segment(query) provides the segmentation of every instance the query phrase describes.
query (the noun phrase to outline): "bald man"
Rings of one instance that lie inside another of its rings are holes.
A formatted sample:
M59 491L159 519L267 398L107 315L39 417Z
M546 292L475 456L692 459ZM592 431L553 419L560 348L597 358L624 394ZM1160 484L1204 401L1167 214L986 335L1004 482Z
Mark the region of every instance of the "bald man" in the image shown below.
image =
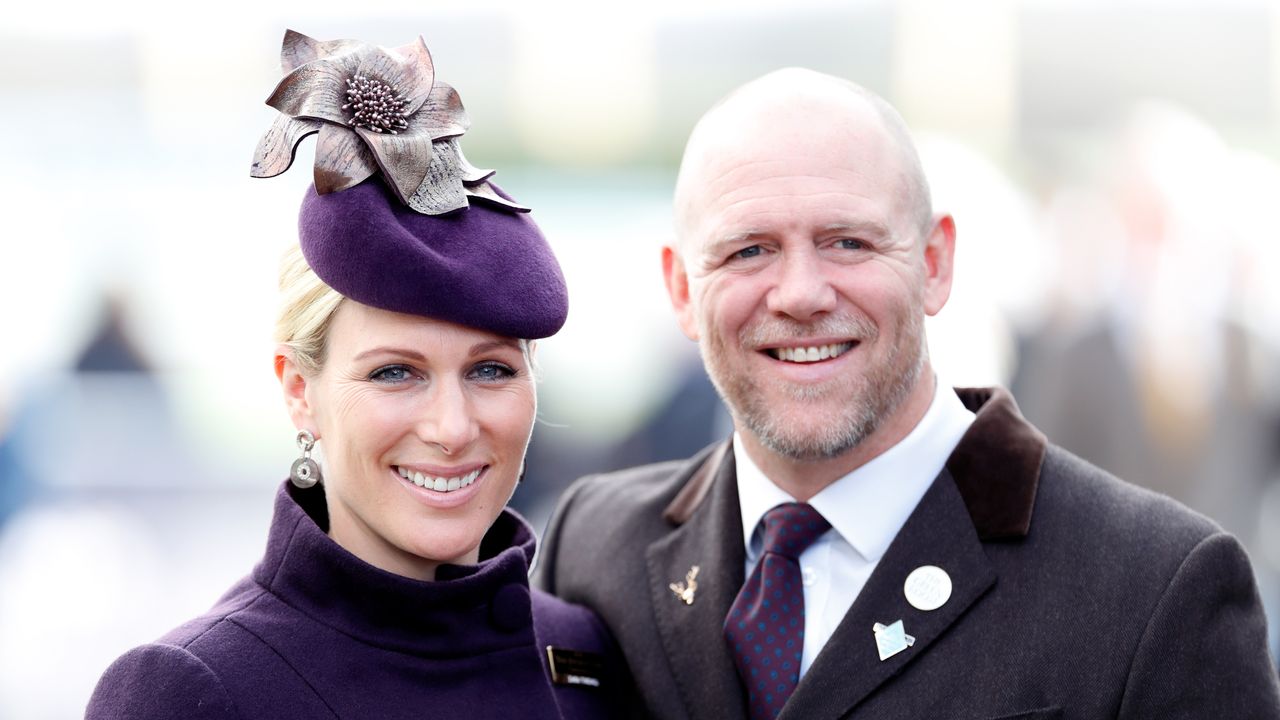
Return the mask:
M1022 418L1005 390L951 390L936 382L922 321L942 309L950 292L956 231L950 215L934 213L920 163L903 121L887 103L853 83L807 71L785 69L744 85L710 110L692 131L681 168L675 197L677 240L662 253L666 285L680 327L699 347L708 373L732 413L734 434L692 458L581 479L566 493L546 533L535 580L547 589L598 611L621 645L640 693L637 716L687 720L739 718L1280 718L1280 687L1265 645L1265 623L1247 557L1238 543L1214 524L1167 499L1128 485L1051 444Z

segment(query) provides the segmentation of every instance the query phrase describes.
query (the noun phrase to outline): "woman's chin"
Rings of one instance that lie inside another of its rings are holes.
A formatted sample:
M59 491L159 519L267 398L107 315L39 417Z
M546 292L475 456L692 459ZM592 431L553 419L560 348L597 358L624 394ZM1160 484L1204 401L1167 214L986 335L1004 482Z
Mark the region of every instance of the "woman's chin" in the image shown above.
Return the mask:
M419 558L435 565L443 564L466 565L478 563L480 544L488 528L478 530L469 529L456 533L433 532L431 537L412 538L405 550Z

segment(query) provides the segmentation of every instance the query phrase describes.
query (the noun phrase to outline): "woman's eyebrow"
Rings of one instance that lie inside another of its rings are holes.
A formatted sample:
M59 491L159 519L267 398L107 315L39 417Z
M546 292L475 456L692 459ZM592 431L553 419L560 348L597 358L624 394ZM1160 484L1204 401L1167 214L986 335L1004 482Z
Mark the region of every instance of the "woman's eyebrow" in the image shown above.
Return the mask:
M426 360L425 356L415 350L390 346L379 346L362 352L355 356L354 360L360 360L370 356L382 354L391 354L404 356L414 360L422 362Z
M499 340L488 340L477 343L470 348L470 355L480 354L493 349L508 348L520 350L519 340L510 338L506 338Z

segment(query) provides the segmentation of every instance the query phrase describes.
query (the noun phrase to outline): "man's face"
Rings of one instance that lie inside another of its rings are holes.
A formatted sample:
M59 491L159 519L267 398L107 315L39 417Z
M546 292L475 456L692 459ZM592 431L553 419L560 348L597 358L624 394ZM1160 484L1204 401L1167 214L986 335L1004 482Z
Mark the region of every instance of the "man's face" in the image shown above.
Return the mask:
M837 458L875 432L916 388L926 361L922 316L941 307L931 291L921 224L912 207L895 145L879 128L859 134L837 127L830 133L780 135L791 139L735 153L709 154L687 209L682 257L668 260L668 283L686 333L698 340L707 370L740 425L774 453L797 461ZM688 302L680 300L682 278Z

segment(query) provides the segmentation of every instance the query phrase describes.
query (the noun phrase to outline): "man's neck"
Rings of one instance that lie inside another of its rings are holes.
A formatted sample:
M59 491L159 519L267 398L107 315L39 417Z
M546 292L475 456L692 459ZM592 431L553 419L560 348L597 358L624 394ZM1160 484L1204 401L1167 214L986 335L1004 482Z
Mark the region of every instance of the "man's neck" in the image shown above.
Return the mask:
M850 473L896 445L910 433L926 414L934 397L936 380L930 367L926 364L916 385L895 411L870 435L859 444L837 457L817 460L798 460L780 455L761 444L757 437L742 427L736 427L737 433L747 454L768 479L799 502L806 502L832 483Z

